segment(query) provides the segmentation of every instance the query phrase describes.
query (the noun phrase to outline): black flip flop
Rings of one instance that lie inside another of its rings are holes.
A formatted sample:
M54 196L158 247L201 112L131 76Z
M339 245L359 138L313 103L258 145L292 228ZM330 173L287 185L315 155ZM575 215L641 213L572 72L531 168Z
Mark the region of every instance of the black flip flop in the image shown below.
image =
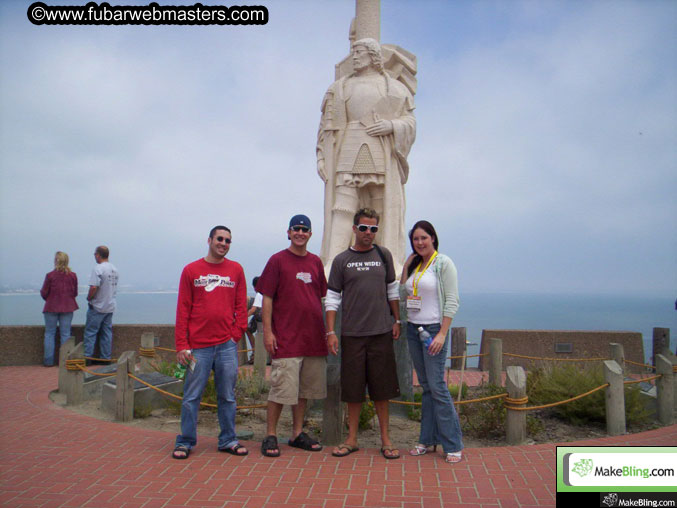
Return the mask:
M268 457L279 457L280 455L279 447L277 437L273 435L269 435L262 441L261 452L263 456ZM277 448L277 452L273 452L272 450L276 450Z
M244 448L240 443L228 448L221 448L217 449L221 452L225 452L236 456L243 456L241 457L248 455L249 451L245 449L245 453L238 453L238 450Z
M313 452L322 451L322 445L319 446L319 448L313 448L313 445L318 445L321 443L311 438L306 432L301 432L292 442L291 438L288 442L289 447L294 447Z

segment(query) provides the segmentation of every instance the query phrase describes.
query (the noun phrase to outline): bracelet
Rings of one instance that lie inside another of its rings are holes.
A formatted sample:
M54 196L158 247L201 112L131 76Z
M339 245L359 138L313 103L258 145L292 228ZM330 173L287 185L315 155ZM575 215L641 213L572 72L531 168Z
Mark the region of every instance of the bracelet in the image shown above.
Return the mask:
M326 332L326 337L330 336L331 335L336 335L335 331L331 330L333 331Z

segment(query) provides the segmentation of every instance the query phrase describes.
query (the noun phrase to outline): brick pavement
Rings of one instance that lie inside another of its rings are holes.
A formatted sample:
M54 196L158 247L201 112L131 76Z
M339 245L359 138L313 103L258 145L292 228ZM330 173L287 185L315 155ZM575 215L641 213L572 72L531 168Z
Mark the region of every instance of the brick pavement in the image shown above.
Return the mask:
M430 508L462 506L506 508L510 507L555 506L555 445L466 449L463 462L452 466L445 464L440 456L404 457L395 461L385 461L376 449L363 450L342 459L332 457L328 448L318 453L309 453L282 446L283 455L277 459L262 458L258 451L259 442L245 442L252 453L243 459L216 451L216 436L200 436L200 442L188 461L177 461L170 457L174 435L166 432L143 430L75 414L52 403L47 394L57 386L57 369L38 366L0 368L0 449L3 460L0 466L0 507L176 508L181 507L294 508ZM664 445L677 443L677 424L670 427L639 434L586 441L589 445Z

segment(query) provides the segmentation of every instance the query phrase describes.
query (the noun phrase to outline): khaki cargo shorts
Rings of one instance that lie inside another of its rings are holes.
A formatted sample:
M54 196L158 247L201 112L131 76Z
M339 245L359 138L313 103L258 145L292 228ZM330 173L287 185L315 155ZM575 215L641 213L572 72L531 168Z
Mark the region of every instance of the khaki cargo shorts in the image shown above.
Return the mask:
M308 399L326 399L326 357L322 356L316 357L301 357L273 359L270 376L271 388L268 396L268 400L279 404L296 405L299 398Z

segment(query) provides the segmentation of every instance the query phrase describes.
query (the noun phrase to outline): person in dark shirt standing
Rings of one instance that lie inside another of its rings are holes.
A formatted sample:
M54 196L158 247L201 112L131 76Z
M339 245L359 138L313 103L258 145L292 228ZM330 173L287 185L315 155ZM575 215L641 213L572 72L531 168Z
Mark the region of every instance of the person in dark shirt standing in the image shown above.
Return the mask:
M400 396L393 343L400 335L399 304L399 284L396 278L392 256L388 249L375 245L373 241L378 230L379 216L373 209L363 208L356 213L353 220L354 245L334 258L331 268L325 305L326 311L328 342L330 350L336 350L338 342L334 327L339 305L342 309L341 334L341 398L348 406L349 434L345 442L334 448L332 455L342 457L358 450L357 436L361 406L365 398L366 387L378 415L382 444L381 453L387 459L399 459L399 451L392 445L389 435L389 399Z

